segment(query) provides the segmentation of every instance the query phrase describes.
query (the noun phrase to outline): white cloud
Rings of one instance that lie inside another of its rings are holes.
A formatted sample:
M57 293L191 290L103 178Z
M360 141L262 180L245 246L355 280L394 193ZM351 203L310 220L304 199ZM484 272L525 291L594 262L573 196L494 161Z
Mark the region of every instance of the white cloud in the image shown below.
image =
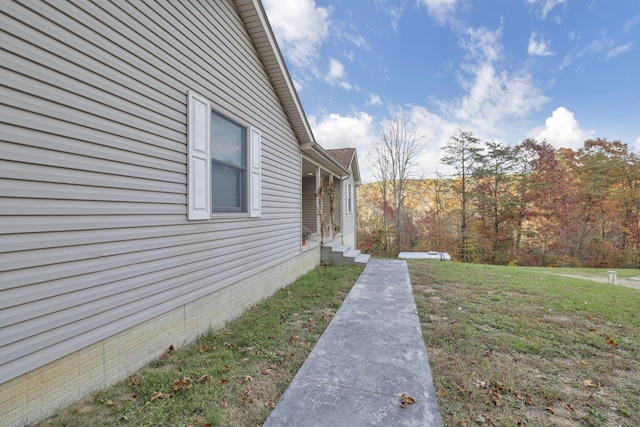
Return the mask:
M446 166L439 163L441 149L460 126L455 123L446 121L440 116L421 106L415 106L411 109L410 116L411 120L420 134L424 136L424 148L420 155L419 161L421 170L426 176L435 176L435 172L451 173Z
M369 98L365 105L368 106L380 106L383 104L381 99L379 95L371 93Z
M309 122L316 140L321 146L327 149L352 147L357 149L358 154L358 160L363 182L369 182L374 181L366 155L370 150L377 138L377 132L374 127L373 122L373 117L364 112L358 112L348 116L343 116L339 114L333 114L325 115L319 120L314 116L309 116Z
M343 64L334 58L330 58L329 65L329 69L324 79L330 84L339 86L346 90L352 89L351 85L345 81L346 73Z
M637 15L627 22L625 24L623 28L626 33L630 32L631 29L640 22L640 14Z
M279 44L288 61L299 67L312 67L313 61L317 57L319 48L328 35L330 9L322 7L317 7L314 0L263 0L264 7Z
M583 146L584 141L594 136L594 131L586 131L581 129L579 123L572 112L564 107L558 107L552 114L552 116L546 119L544 128L540 129L536 129L531 132L531 136L533 136L537 139L546 139L547 142L556 148L570 148L576 150Z
M451 20L455 13L456 4L458 0L418 0L419 3L427 8L429 15L433 17L436 21L443 24Z
M531 4L535 4L540 3L543 5L542 12L542 19L546 18L548 14L552 10L557 6L562 4L566 2L566 0L527 0L527 3Z
M630 42L622 45L617 45L614 40L606 38L601 38L591 42L585 47L573 53L566 55L560 68L563 69L582 57L595 57L602 60L608 60L630 51L633 48L634 42Z
M502 29L500 28L494 31L482 27L476 29L472 28L468 28L466 32L468 39L462 41L462 45L467 49L472 58L489 62L493 62L502 58L503 48L500 42Z
M524 71L509 72L501 69L503 48L500 42L501 30L491 31L485 28L467 30L468 39L461 43L470 53L470 61L461 66L464 73L458 77L464 92L459 98L440 103L441 109L454 121L460 123L463 128L470 128L479 134L492 135L501 135L504 121L517 117L524 117L533 111L539 110L549 100L536 85L531 75Z
M406 0L375 0L377 10L389 16L391 20L391 25L394 31L397 30L398 23L403 13L406 6Z
M607 52L607 59L610 59L627 52L631 50L633 46L633 42L629 42L629 43L615 47Z
M537 33L533 32L530 37L529 42L527 53L533 56L550 56L555 54L551 51L546 41L542 37L540 40L536 40L536 34Z

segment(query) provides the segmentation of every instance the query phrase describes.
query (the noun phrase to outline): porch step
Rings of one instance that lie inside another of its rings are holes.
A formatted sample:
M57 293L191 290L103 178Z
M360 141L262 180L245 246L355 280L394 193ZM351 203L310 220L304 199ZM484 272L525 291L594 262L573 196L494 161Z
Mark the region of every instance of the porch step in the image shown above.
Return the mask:
M329 242L322 246L321 254L322 260L325 264L334 265L351 265L353 264L366 265L371 255L366 254L362 254L360 250L351 249L351 247L342 244L338 242Z

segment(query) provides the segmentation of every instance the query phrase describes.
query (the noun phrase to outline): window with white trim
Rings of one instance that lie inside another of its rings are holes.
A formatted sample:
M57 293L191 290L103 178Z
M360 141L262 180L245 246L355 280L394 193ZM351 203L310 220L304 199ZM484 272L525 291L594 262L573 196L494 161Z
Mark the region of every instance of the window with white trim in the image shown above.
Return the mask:
M212 109L208 99L189 91L188 105L188 219L193 220L210 219L212 214L225 213L245 213L252 217L261 217L261 132L251 126L246 127L220 114Z
M354 213L353 212L353 193L352 184L348 183L347 182L346 189L346 195L347 199L346 208L348 214Z

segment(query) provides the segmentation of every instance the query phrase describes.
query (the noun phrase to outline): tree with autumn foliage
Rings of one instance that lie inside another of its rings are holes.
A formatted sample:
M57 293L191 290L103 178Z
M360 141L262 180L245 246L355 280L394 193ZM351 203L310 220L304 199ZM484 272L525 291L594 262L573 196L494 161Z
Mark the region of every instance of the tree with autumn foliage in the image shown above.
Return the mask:
M519 161L517 176L518 215L516 243L515 250L517 262L529 265L542 265L547 265L550 249L556 257L566 257L568 245L575 234L576 199L567 169L563 166L556 155L555 149L545 141L539 142L532 139L526 139L515 147L516 157ZM529 250L523 254L521 247L523 238Z
M623 267L640 268L640 158L621 143L604 139L587 140L579 150L555 149L545 141L527 139L513 147L494 142L482 142L470 132L458 130L443 150L443 162L453 168L454 175L423 180L409 179L405 181L399 246L393 246L391 239L385 247L383 236L393 239L397 228L383 228L382 216L386 216L394 225L398 214L393 205L384 202L380 182L360 186L359 225L361 248L374 254L388 256L389 245L394 249L425 251L433 250L446 251L463 261L548 266Z
M617 141L609 141L599 138L587 140L579 150L561 149L560 153L571 173L580 203L578 235L573 250L573 255L584 261L585 265L595 267L603 267L612 263L617 257L628 258L632 264L638 253L637 236L633 225L638 223L638 160L637 156L629 152L627 145Z

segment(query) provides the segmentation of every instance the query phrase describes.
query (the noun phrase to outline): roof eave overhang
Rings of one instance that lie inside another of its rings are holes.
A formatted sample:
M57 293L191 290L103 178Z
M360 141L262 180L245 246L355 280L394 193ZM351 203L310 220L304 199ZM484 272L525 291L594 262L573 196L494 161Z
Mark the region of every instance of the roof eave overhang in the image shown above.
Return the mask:
M301 147L316 143L309 124L291 78L260 0L235 0L236 6L263 64L266 72L269 77L280 100L286 115L290 122Z
M339 176L342 178L349 176L350 174L349 170L345 168L336 160L332 157L318 144L313 144L305 147L301 147L304 156L309 160L335 175Z

